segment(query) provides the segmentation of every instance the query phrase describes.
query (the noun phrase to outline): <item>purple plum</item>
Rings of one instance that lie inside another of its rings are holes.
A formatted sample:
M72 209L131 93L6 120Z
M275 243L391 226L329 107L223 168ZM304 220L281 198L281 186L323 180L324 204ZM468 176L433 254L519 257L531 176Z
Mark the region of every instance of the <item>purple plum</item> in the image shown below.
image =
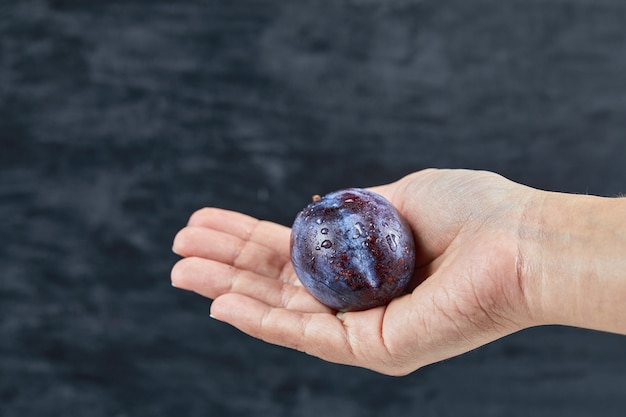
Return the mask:
M340 311L358 311L388 304L391 300L404 292L413 275L415 263L415 248L412 230L406 221L389 201L378 194L364 189L350 188L330 193L322 197L316 196L311 203L298 214L293 225L291 235L291 258L296 274L305 287L317 300L331 308Z

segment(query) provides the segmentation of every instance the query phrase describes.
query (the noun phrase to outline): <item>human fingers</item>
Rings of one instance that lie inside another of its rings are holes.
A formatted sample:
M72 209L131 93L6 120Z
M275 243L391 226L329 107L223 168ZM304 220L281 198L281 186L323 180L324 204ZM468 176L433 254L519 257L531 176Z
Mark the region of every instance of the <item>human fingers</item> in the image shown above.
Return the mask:
M235 327L249 335L267 342L304 352L330 362L363 367L388 375L405 375L421 366L438 361L470 349L464 340L459 346L459 336L454 331L452 323L447 323L446 329L431 329L425 321L414 323L420 317L410 309L411 296L407 295L395 300L387 307L381 307L364 311L344 313L338 315L277 307L245 294L228 293L214 299L211 308L211 316ZM448 335L455 339L441 340Z
M271 343L305 352L331 362L362 367L390 375L404 375L416 369L419 358L407 360L407 356L402 354L404 339L395 344L394 335L385 334L383 325L386 315L386 306L358 312L334 314L296 310L289 308L277 308L252 297L231 293L217 298L212 304L211 315L215 318L230 324L249 335ZM391 349L398 349L399 354L394 353ZM410 326L405 320L404 325Z
M193 257L181 259L174 266L171 273L172 284L178 288L193 291L208 298L214 299L224 294L231 293L241 294L254 298L272 306L284 308L290 308L308 312L331 312L331 310L317 301L300 285L294 285L287 283L283 280L271 278L208 259ZM293 268L285 268L285 274L294 275Z
M260 220L250 216L238 212L211 207L207 207L196 211L191 216L188 222L188 226L192 226L202 227L230 234L239 238L245 241L251 241L271 249L284 256L289 256L289 246L290 228L271 222Z
M173 247L174 251L183 257L195 257L208 259L240 269L253 272L266 277L288 279L294 278L284 272L285 268L290 266L289 258L279 251L260 244L252 240L246 240L235 235L204 227L196 226L189 226L180 230L175 237Z
M228 323L249 335L270 343L298 350L331 362L355 365L357 362L352 352L346 332L341 321L334 314L307 312L290 309L274 307L257 299L245 295L229 293L215 299L211 307L211 316L221 321Z

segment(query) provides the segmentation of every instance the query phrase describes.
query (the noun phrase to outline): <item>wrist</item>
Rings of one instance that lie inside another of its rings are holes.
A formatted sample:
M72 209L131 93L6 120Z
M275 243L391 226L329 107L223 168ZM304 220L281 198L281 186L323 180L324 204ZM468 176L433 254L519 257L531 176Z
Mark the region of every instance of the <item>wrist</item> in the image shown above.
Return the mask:
M561 324L617 332L626 333L626 199L606 198L591 196L544 192L539 191L533 207L529 208L520 232L521 246L525 261L524 278L529 295L528 300L536 324Z

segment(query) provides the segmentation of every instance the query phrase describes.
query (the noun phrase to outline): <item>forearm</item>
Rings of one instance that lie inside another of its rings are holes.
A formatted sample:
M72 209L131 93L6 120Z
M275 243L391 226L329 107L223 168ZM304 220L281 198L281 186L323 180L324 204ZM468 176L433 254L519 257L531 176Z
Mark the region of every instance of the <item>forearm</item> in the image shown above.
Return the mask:
M525 262L526 285L530 290L531 309L538 313L536 317L538 324L561 324L626 334L626 198L605 198L589 196L539 192L537 207L530 209L520 234Z

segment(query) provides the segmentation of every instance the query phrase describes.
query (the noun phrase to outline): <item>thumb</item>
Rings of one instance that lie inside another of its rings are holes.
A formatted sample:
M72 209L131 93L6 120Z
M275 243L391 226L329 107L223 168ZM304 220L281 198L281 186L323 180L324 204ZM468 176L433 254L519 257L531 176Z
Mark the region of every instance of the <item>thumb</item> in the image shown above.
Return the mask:
M431 262L445 251L450 241L449 236L444 236L441 219L442 214L440 209L434 209L432 200L426 197L432 173L438 170L430 169L416 172L391 183L367 188L369 190L379 194L389 201L409 224L412 230L416 248L416 261L418 268Z

